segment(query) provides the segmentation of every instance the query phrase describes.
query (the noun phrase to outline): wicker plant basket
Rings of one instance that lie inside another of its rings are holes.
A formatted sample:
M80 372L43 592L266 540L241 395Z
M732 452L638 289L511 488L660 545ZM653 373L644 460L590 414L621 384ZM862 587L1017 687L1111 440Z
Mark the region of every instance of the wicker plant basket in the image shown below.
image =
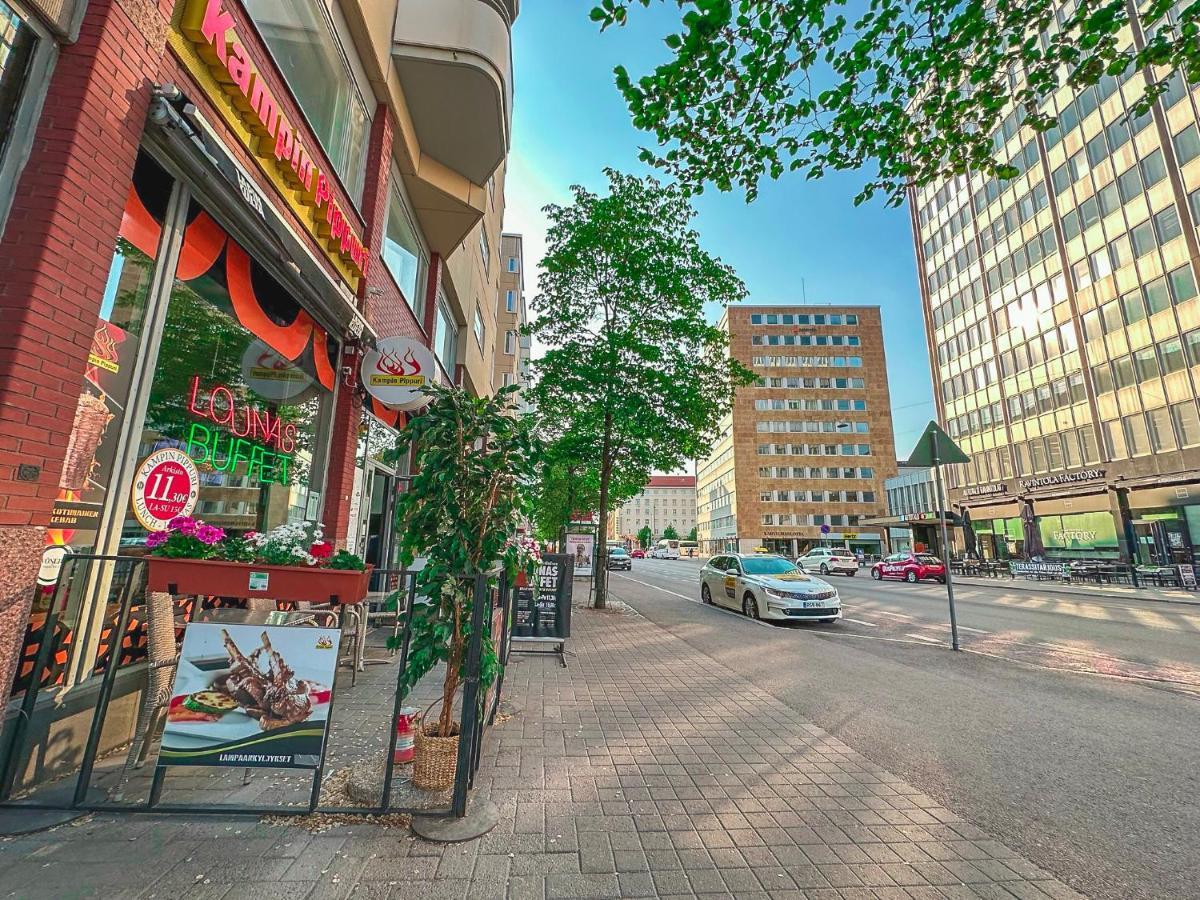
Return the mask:
M458 723L454 723L452 729L454 733L449 737L436 737L437 723L428 721L429 708L423 715L414 737L414 756L412 784L421 790L444 791L452 787L456 773L460 735Z

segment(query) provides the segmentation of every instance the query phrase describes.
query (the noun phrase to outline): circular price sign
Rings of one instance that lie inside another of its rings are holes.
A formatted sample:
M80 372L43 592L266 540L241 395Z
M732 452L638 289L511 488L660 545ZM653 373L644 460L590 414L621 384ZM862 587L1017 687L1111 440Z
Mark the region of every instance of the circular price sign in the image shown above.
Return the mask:
M397 336L381 339L376 348L365 352L361 366L362 382L367 391L386 407L396 410L415 410L427 405L431 398L422 390L434 380L437 363L431 351L421 343L410 338Z
M154 452L141 463L135 475L132 493L132 505L134 513L140 524L149 531L163 531L174 517L190 515L198 499L199 473L191 457L178 449L170 448Z

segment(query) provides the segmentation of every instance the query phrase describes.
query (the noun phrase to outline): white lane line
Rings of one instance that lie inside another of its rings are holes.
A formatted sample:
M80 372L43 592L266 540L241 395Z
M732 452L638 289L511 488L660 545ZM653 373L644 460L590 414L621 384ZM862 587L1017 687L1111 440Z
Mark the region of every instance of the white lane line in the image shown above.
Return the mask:
M667 589L614 572L619 577L681 599L704 606L702 600L684 595ZM743 621L768 628L772 627L769 623L747 617L737 612L713 604L709 607L721 613L733 616Z
M932 643L939 644L943 642L938 639L924 635L913 633L909 633L904 636L911 638L927 643Z
M875 623L871 622L847 617L843 615L843 621L851 622L862 625L870 627L878 627L879 623Z
M884 615L891 616L908 620L912 620L916 617L910 615L893 612L872 607L865 607L871 612Z

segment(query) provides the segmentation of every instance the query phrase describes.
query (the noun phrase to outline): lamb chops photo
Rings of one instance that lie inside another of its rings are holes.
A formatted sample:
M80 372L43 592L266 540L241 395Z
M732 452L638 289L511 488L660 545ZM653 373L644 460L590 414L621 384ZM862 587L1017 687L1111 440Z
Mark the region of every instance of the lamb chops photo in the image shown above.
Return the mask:
M272 646L266 631L261 634L262 645L247 656L242 653L226 630L222 628L222 639L231 662L231 670L223 683L223 689L242 706L246 714L256 719L264 731L305 721L312 712L312 704L308 682L294 678L294 672ZM266 672L261 662L266 655Z

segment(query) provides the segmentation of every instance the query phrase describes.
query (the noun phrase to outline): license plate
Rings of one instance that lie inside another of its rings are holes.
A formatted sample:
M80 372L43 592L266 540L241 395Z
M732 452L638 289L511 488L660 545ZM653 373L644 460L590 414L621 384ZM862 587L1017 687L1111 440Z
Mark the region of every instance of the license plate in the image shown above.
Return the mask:
M803 602L803 608L818 608L822 607L826 605L825 601L815 600L807 600Z

